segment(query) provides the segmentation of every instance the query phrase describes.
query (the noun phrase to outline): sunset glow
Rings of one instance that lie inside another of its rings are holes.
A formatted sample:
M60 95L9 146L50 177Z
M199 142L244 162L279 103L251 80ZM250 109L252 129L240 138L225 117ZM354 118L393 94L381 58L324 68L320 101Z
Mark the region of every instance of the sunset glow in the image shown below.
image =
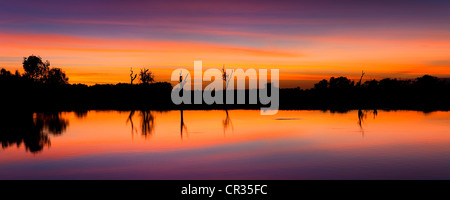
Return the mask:
M377 1L372 3L357 1L292 1L283 2L271 1L243 2L215 1L143 1L139 0L125 1L60 1L52 0L40 2L25 0L10 2L0 2L0 66L10 70L22 70L22 58L33 54L51 62L51 66L62 68L70 78L69 82L88 84L129 82L129 68L150 68L155 74L155 81L169 81L172 70L182 67L192 69L194 60L202 60L204 69L225 66L231 68L280 68L280 87L311 87L313 82L332 76L345 76L357 79L363 69L366 73L365 78L414 78L426 74L444 78L450 77L450 13L448 1L419 2L405 1ZM33 12L37 7L42 12Z

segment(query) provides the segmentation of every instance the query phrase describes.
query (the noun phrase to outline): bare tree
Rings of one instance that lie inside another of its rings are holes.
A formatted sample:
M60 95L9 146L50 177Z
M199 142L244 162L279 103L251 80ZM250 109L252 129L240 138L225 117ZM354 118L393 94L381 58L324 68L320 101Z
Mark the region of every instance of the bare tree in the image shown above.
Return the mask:
M133 81L136 79L137 75L136 73L135 75L132 69L133 68L130 68L131 74L130 72L131 85L133 85Z
M361 86L362 79L365 74L365 73L363 70L359 81L357 85L358 87L362 87Z
M223 65L222 72L222 78L224 82L225 80L225 91L227 88L230 80L231 80L233 72L235 71L233 69L231 73L231 74L228 75L225 70Z

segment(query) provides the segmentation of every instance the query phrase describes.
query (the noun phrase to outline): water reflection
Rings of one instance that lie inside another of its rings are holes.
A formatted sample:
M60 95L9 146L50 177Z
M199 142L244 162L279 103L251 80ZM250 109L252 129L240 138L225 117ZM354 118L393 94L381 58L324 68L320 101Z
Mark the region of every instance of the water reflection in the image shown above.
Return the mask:
M20 146L23 144L26 150L33 153L42 151L46 146L50 146L51 141L49 136L58 136L63 134L69 126L69 120L62 116L61 112L45 112L41 113L21 112L7 112L0 115L0 126L2 129L0 133L0 140L4 149L13 146ZM130 126L132 139L138 133L146 139L154 135L156 131L156 113L171 112L177 112L175 111L134 110L127 114L125 125ZM356 111L346 110L323 110L324 113L328 112L334 114L350 114L354 116L354 112L357 116L357 126L363 138L366 130L366 121L369 115L376 119L378 116L378 109L368 110L360 109ZM225 136L227 132L234 132L234 127L231 116L234 111L225 110L219 111L188 111L188 113L197 112L225 112L225 116L220 117L216 122L221 123L223 135ZM179 109L179 137L184 138L188 132L186 121L186 111ZM74 118L70 120L79 119L89 119L87 110L73 111ZM194 134L199 132L194 130L205 124L200 122L200 124L193 123ZM202 114L201 119L195 118L193 122L199 122L206 119L208 115ZM299 119L292 116L286 116L278 119ZM246 118L245 120L258 122L259 118ZM170 121L177 121L175 116L168 119ZM242 116L238 113L236 116L242 120ZM247 111L239 111L239 113L244 113ZM136 116L138 119L138 125L136 122ZM327 121L322 122L325 125ZM287 121L285 120L276 120L279 121ZM205 133L210 134L207 130ZM340 117L336 116L336 119Z
M49 135L62 135L66 130L69 124L68 120L62 118L59 112L34 113L28 112L7 112L0 115L0 126L2 130L0 134L0 140L4 149L13 146L18 146L24 145L26 150L30 152L35 153L42 151L45 146L50 146L51 143Z
M151 111L145 110L147 111L140 111L141 123L141 131L142 135L146 137L151 136L154 131L155 125L154 120L154 116Z
M42 151L45 146L50 146L51 142L50 141L49 135L62 135L69 125L69 121L61 116L61 112L28 113L26 112L12 112L8 113L3 113L0 117L0 124L3 129L1 132L0 139L2 143L2 147L6 148L14 145L19 146L24 143L26 150L34 153ZM133 110L129 113L125 125L131 124L131 135L134 139L134 135L139 133L146 138L152 136L155 131L155 118L154 113L158 111L144 110L137 111ZM357 111L358 119L357 124L363 137L364 135L364 124L369 111L360 109ZM228 110L225 110L225 118L222 120L223 132L224 136L228 130L234 132L234 127ZM188 133L188 130L185 121L184 111L181 108L180 113L180 136L183 140L183 136ZM86 118L88 114L88 110L80 110L78 111L73 111L77 119ZM133 120L134 116L138 113L140 123L139 132ZM350 110L326 110L332 113L346 113ZM374 120L376 118L379 110L375 109L372 112Z
M138 113L139 113L140 125L140 129L141 135L145 137L145 138L149 137L153 134L155 127L155 119L154 112L156 112L157 111L145 110L139 110ZM134 124L133 119L134 116L136 112L135 110L132 110L128 116L127 121L126 119L126 124L130 123L131 125L131 134L133 138L135 133L136 133L137 135L138 131Z
M65 119L61 117L61 113L59 112L54 112L52 113L36 113L34 119L35 124L39 124L43 126L43 130L45 135L46 134L60 135L65 132L69 124L68 120ZM45 133L45 131L48 131L48 133Z
M183 110L181 108L180 113L180 135L182 140L183 138L183 132L184 130L187 134L187 127L184 122Z
M234 128L230 117L227 109L224 111L226 112L226 116L224 120L223 121L223 122L224 136L226 132L229 127L231 127L231 128L234 133Z
M281 111L275 116L261 116L259 110L176 110L165 113L149 110L123 111L90 111L81 118L76 112L51 113L32 113L28 112L4 113L0 114L0 139L4 149L0 154L0 179L102 179L106 178L119 179L277 179L392 178L426 178L441 177L450 178L450 126L450 112L437 112L425 114L415 111L391 111L362 109L347 112L293 111ZM132 140L130 136L130 125L132 135L140 135ZM365 135L363 139L358 133L362 130ZM187 129L189 125L189 137L186 137ZM43 152L39 154L30 154L30 152ZM52 141L50 149L46 148Z
M126 121L126 123L127 125L130 121L131 125L131 135L133 139L134 136L135 131L137 134L137 129L134 127L133 118L135 111L136 110L132 110L131 112L130 110L130 113Z
M364 112L360 109L358 111L358 125L359 125L362 136L364 137L364 127L363 129L362 125L364 121L367 117L366 113Z
M362 135L364 138L364 130L363 126L364 122L367 118L367 116L369 112L368 110L363 110L359 109L358 112L358 121L357 123L360 129ZM377 108L376 110L375 108L372 112L373 116L373 119L377 119L376 118L378 114Z
M74 112L77 118L81 119L86 118L87 114L88 114L88 110L78 110L74 111Z

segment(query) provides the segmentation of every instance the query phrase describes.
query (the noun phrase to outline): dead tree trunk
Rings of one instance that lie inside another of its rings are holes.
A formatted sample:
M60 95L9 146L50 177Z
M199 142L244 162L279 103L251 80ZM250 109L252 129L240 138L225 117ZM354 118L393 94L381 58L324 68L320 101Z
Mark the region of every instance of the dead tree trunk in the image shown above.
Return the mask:
M133 85L133 81L136 79L137 75L136 73L135 75L132 69L131 67L130 71L131 71L130 75L131 83L129 84ZM132 75L134 74L134 76Z

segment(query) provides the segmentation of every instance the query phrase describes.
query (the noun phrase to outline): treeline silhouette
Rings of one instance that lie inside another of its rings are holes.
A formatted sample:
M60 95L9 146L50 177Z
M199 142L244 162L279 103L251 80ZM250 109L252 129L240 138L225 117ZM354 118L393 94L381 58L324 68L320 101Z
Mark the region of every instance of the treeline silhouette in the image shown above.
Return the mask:
M50 68L50 62L44 61L40 57L33 55L23 59L24 75L17 71L13 73L4 69L0 70L0 90L2 97L3 110L47 111L52 110L58 111L65 110L80 110L84 111L95 109L136 110L203 109L259 109L262 104L252 105L248 104L249 100L249 90L245 90L246 104L220 105L193 104L189 105L174 105L171 99L172 85L167 82L154 82L154 74L147 69L141 69L140 73L135 74L131 68L130 83L106 84L99 84L91 86L80 84L68 84L69 79L60 68ZM328 80L324 79L315 84L314 88L308 89L293 88L289 89L280 89L280 109L322 109L338 110L361 109L403 109L426 110L448 110L450 99L450 86L449 82L430 75L425 75L412 80L387 79L362 81L363 75L358 83L345 77L332 77ZM133 84L133 81L139 76L140 84ZM237 91L235 91L235 100L237 97Z
M0 71L0 88L4 109L15 109L39 111L56 110L77 110L106 109L155 108L167 108L167 105L171 103L170 95L172 88L171 84L166 82L158 82L154 83L154 75L147 69L143 68L139 74L140 84L127 84L123 83L115 84L100 84L89 86L82 84L68 84L68 78L64 72L58 68L49 68L51 62L43 61L40 57L32 55L24 59L23 64L24 74L21 74L17 71L13 73L2 68ZM139 75L131 73L132 81Z
M425 75L412 80L403 80L387 78L380 80L369 80L357 83L345 77L332 77L328 80L324 79L314 85L314 88L306 90L294 89L283 89L279 92L281 97L280 102L281 107L287 109L328 109L332 110L365 109L403 109L426 110L448 110L450 107L450 85L448 81L429 75Z

